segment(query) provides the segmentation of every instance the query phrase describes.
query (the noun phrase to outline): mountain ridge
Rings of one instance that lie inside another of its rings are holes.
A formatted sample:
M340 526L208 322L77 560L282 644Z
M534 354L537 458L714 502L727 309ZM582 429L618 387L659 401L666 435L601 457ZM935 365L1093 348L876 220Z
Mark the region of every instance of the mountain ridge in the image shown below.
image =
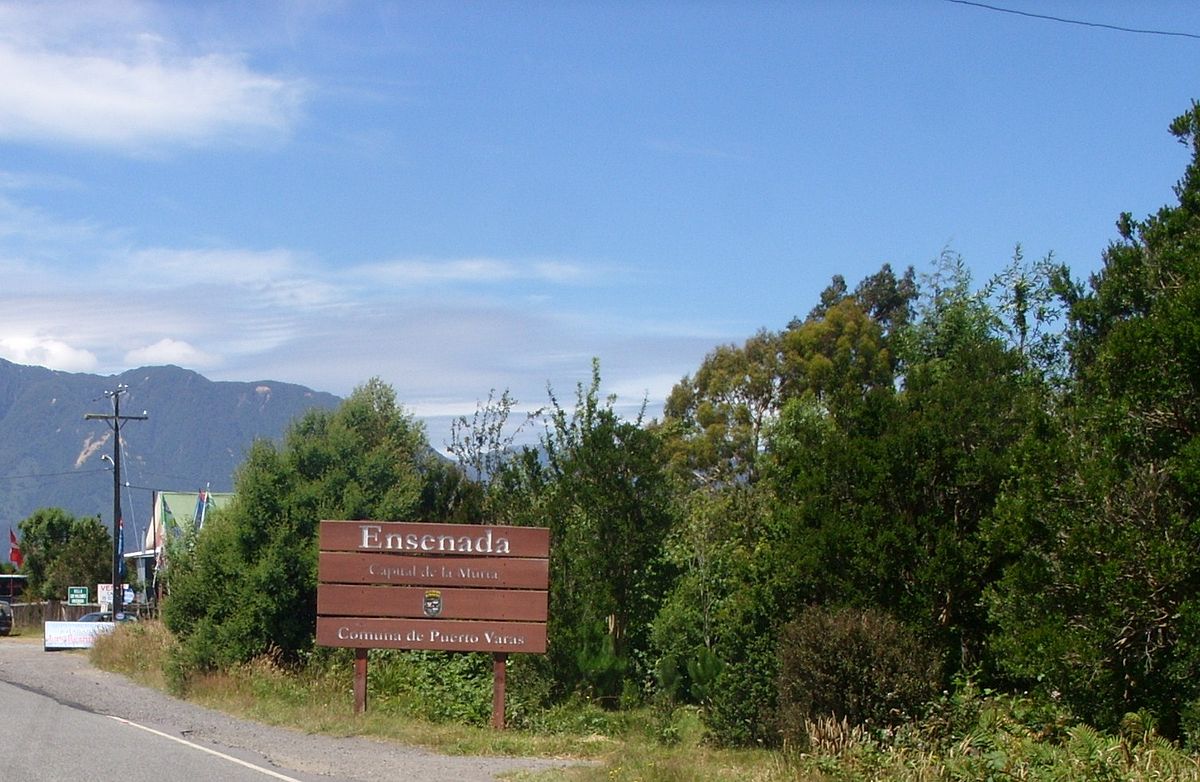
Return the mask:
M0 525L16 526L40 507L59 507L75 515L98 515L111 525L113 483L109 464L100 457L113 455L113 432L108 421L84 419L87 414L112 415L112 399L104 395L120 385L129 386L121 398L121 415L149 414L146 420L129 420L122 425L122 509L127 523L144 529L149 517L153 490L232 491L234 472L256 438L280 442L292 422L311 409L334 409L342 400L335 395L280 381L212 381L196 372L173 365L146 366L107 376L67 372L0 360Z

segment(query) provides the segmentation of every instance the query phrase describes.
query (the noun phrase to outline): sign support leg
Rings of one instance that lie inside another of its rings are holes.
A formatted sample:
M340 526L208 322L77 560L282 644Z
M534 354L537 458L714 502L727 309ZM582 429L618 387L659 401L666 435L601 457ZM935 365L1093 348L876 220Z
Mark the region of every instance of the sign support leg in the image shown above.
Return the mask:
M493 702L492 727L498 730L505 730L506 665L507 653L493 653Z
M366 712L367 692L367 669L368 649L358 647L355 651L355 661L354 692L355 704L354 709L356 714L362 714Z

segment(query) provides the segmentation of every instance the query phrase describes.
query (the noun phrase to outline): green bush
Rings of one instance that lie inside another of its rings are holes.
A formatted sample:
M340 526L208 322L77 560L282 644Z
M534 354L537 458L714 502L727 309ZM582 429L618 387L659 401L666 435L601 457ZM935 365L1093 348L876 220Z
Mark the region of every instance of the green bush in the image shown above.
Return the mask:
M939 667L933 653L918 641L906 627L886 614L874 610L830 609L816 607L805 609L798 618L783 628L779 643L779 730L786 745L806 746L808 738L806 725L817 719L830 717L856 727L879 728L895 726L915 716L938 693Z
M235 482L237 496L233 503L209 520L191 543L171 549L167 573L169 597L163 607L163 620L184 646L184 669L226 669L270 653L291 664L304 658L313 647L316 616L318 533L320 519L373 519L408 520L420 517L425 465L429 462L428 447L420 423L396 403L394 391L376 378L355 390L336 411L313 410L292 424L282 446L266 440L256 441L238 471Z
M775 726L777 665L776 645L773 638L766 634L754 634L725 641L717 652L721 657L722 664L709 693L712 697L705 710L705 723L715 741L719 744L729 746L774 746L779 742ZM741 645L735 650L735 641Z
M369 699L383 708L394 708L435 723L455 723L482 726L487 725L491 717L493 668L491 655L480 653L454 653L423 651L377 650L370 651Z

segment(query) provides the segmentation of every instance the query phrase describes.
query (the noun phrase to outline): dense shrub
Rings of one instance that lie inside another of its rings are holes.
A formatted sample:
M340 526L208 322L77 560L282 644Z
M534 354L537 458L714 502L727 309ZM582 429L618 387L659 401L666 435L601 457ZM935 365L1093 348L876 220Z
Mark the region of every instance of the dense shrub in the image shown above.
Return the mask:
M732 653L732 643L723 643L718 653L722 655L722 664L711 691L711 701L706 705L705 723L715 741L719 744L730 746L774 746L779 742L775 727L777 663L774 640L767 634L741 637L742 647L736 655Z
M798 618L783 628L779 643L779 726L784 743L804 747L807 742L806 723L831 716L852 726L879 727L894 726L916 715L938 692L939 666L932 652L898 621L876 610L806 608Z
M479 653L468 654L427 651L403 651L376 649L370 652L369 700L383 710L393 709L436 723L454 723L481 726L487 725L491 717L493 668L491 655Z

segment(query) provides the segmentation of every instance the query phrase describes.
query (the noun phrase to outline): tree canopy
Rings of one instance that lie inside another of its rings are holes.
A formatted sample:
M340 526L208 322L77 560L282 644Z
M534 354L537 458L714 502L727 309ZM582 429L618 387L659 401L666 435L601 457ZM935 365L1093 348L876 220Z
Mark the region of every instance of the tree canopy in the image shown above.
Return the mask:
M396 403L393 389L375 378L354 391L336 411L312 411L292 426L281 448L265 440L255 444L237 475L235 500L208 522L192 548L172 562L164 617L169 627L182 638L194 664L201 667L244 661L269 650L292 659L311 646L315 630L317 534L319 520L369 518L412 521L422 515L423 475L431 457L420 424Z
M22 552L24 557L23 572L29 577L28 592L47 600L65 600L68 586L86 585L92 591L98 583L110 583L113 576L113 557L112 536L97 517L75 517L59 508L41 509L20 523Z
M963 259L946 251L925 276L884 265L853 287L836 275L804 318L715 349L671 391L659 421L623 417L602 390L598 361L569 406L552 395L536 417L546 427L537 447L515 448L507 425L515 403L505 391L455 428L456 466L431 458L419 425L377 379L356 390L336 412L311 414L295 424L282 447L259 442L239 471L236 502L209 524L173 570L166 618L196 665L222 665L271 651L297 659L313 639L316 522L322 518L429 519L547 526L552 531L549 654L521 663L516 682L544 703L585 696L611 707L647 699L698 704L713 735L727 743L770 744L826 708L844 716L891 714L895 687L864 688L841 699L803 689L879 670L904 689L905 714L937 687L969 680L1046 699L1101 727L1114 726L1129 710L1150 713L1170 736L1200 743L1200 340L1200 103L1170 125L1193 158L1175 189L1179 201L1139 221L1126 213L1096 275L1080 283L1052 255L1028 264L1019 245L1006 269L977 287ZM48 584L51 570L42 552L72 525L51 513L26 530L30 571ZM854 649L839 656L832 629Z

